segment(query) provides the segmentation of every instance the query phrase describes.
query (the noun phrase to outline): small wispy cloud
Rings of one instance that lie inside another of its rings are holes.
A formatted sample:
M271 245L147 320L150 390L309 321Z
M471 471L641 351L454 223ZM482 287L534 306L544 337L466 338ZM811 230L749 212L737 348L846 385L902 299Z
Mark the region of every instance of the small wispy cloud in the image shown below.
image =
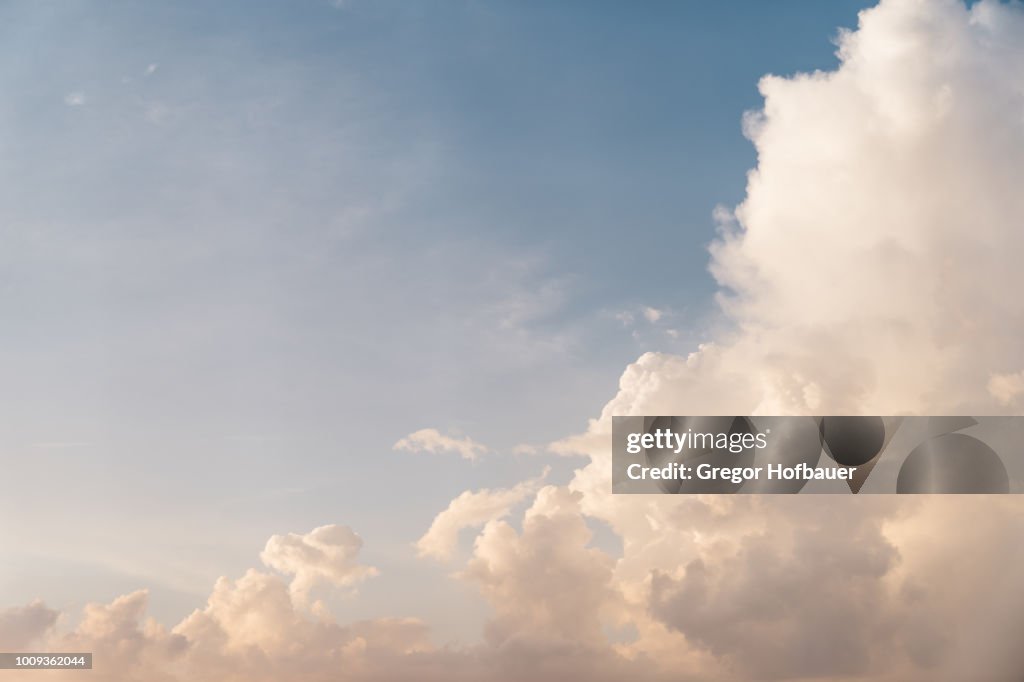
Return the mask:
M651 323L656 323L663 317L664 311L648 306L642 307L642 314L647 321Z
M80 91L74 91L65 95L64 100L65 105L72 107L76 107L84 105L86 102L86 97L84 93Z
M640 318L651 324L655 324L664 320L670 316L670 311L650 306L640 306L630 309L621 310L612 314L612 317L619 322L625 327L632 327Z
M466 436L459 437L451 435L446 435L433 428L425 428L412 433L396 442L392 449L413 452L443 453L448 452L459 454L462 458L473 461L479 456L488 452L490 449Z
M988 393L997 400L1001 405L1008 405L1024 392L1024 372L1004 374L992 374L989 379L987 386Z

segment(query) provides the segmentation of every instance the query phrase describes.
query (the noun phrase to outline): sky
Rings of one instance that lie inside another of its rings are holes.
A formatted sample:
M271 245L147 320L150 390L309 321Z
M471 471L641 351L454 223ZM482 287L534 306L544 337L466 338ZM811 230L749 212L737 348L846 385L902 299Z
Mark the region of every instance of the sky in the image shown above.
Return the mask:
M743 111L757 106L759 76L834 65L836 27L855 24L858 3L783 3L782 10L666 3L639 8L613 3L262 3L24 3L4 4L2 106L3 315L10 329L4 344L4 457L9 480L48 482L9 489L3 507L4 602L37 596L69 606L83 590L52 579L71 571L104 596L145 581L161 614L180 618L226 567L246 566L267 535L342 518L385 540L366 552L404 572L424 523L462 489L505 484L541 472L544 462L510 454L517 444L541 445L581 428L614 389L622 366L645 350L688 347L708 327L713 283L706 269L714 206L738 200L754 154L739 125ZM469 433L499 454L474 463L396 456L391 446L406 433L429 427ZM430 609L417 582L393 595L377 595L390 608Z
M117 682L201 670L212 679L255 679L246 658L257 649L274 671L306 653L309 679L334 679L313 645L351 663L353 679L567 679L580 674L736 680L757 671L770 677L932 679L984 659L1018 665L967 606L999 601L972 585L1013 586L1005 572L1024 558L1006 544L1021 528L1020 505L996 500L816 504L808 501L611 500L607 434L612 414L1014 413L1024 392L1024 310L1007 292L1018 290L1021 204L1014 182L1024 156L1019 49L1024 17L1017 5L914 0L824 3L388 2L307 0L287 3L9 2L0 7L0 314L3 318L0 537L0 629L11 641L90 646L117 662L99 677ZM769 619L744 578L765 559L767 585L787 595L795 566L809 588ZM929 595L926 578L968 549L981 558L944 596ZM970 516L986 519L964 545L927 546L921 540ZM962 623L962 645L935 622ZM793 655L809 639L823 655ZM845 657L828 638L849 638ZM1014 613L994 619L1013 632ZM136 645L114 648L123 631ZM825 585L812 572L838 574Z

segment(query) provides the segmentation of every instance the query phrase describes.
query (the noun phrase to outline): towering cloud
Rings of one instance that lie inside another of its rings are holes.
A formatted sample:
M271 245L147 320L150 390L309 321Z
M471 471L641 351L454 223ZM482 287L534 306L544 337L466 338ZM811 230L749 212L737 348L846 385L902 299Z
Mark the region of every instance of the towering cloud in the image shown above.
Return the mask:
M722 332L686 358L648 353L625 371L618 394L584 434L556 446L592 458L572 483L585 513L608 521L627 543L615 575L623 591L648 606L645 613L741 676L999 679L1024 669L1011 635L1024 624L1018 609L999 609L998 625L970 617L979 603L996 604L1023 557L1009 549L1022 529L1022 504L1016 500L942 498L925 501L854 499L822 504L813 499L617 499L608 493L611 414L987 413L1018 409L1024 303L1017 294L1024 286L1018 255L1024 251L1024 196L1015 189L1024 158L1024 17L1021 6L982 1L969 8L953 0L888 0L861 15L859 30L839 36L840 67L833 72L763 78L764 109L745 117L746 132L758 150L758 166L750 175L746 200L734 210L719 209L720 236L712 248L711 272L721 284ZM947 561L970 550L974 570L949 575ZM985 519L985 535L964 539L978 519Z
M824 411L883 413L997 409L988 391L990 376L1022 370L1018 339L1024 329L1024 301L1016 295L1024 278L1016 256L1024 247L1024 197L1016 188L1024 157L1024 131L1021 121L1024 57L1018 48L1024 27L1020 7L983 1L969 10L954 0L892 0L862 14L860 30L840 35L838 70L761 80L764 110L746 115L746 131L758 151L758 167L750 174L746 200L734 210L719 209L720 237L712 247L711 270L718 281L726 331L688 358L648 356L624 376L623 393L611 405L620 410L638 390L712 413L719 411L782 413ZM1010 382L996 382L994 389L1004 402L1017 396Z

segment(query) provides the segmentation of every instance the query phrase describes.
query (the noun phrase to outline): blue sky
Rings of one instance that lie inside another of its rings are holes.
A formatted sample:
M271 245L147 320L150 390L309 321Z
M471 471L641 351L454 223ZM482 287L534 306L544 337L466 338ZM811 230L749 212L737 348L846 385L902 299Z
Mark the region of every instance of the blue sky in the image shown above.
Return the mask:
M151 585L156 616L172 621L199 604L217 575L244 571L269 535L329 523L349 523L368 539L363 556L389 579L369 582L348 611L431 616L436 594L470 600L440 569L416 560L411 545L452 497L467 488L504 485L538 473L548 459L509 454L517 443L543 443L582 429L612 394L622 368L645 350L691 351L711 324L713 281L705 270L714 206L740 201L754 151L741 132L741 114L761 103L755 84L762 75L833 67L835 29L854 26L862 2L624 3L584 2L326 2L254 3L10 2L0 8L0 213L0 313L4 320L1 448L7 485L0 501L0 603L20 603L37 596L62 607ZM424 426L457 430L493 448L480 462L391 452L394 441ZM644 306L663 311L656 323L643 318ZM574 463L553 461L558 480Z

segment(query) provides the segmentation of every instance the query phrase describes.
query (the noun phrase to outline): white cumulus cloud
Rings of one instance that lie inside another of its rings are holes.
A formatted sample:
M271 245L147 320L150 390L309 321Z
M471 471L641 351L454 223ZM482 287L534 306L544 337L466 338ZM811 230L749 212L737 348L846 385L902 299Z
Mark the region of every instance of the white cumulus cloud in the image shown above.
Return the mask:
M507 516L513 507L538 491L548 473L546 468L539 478L522 482L511 488L505 489L486 489L475 491L466 491L451 501L448 507L436 516L427 532L417 541L416 545L419 555L440 559L448 559L453 555L457 546L459 532L466 528L481 527L488 522Z
M360 564L357 559L363 543L359 535L346 526L326 525L315 529L305 534L290 533L271 537L260 556L265 565L282 573L293 576L291 590L302 602L306 602L312 589L321 584L343 587L349 587L378 573L376 568Z

